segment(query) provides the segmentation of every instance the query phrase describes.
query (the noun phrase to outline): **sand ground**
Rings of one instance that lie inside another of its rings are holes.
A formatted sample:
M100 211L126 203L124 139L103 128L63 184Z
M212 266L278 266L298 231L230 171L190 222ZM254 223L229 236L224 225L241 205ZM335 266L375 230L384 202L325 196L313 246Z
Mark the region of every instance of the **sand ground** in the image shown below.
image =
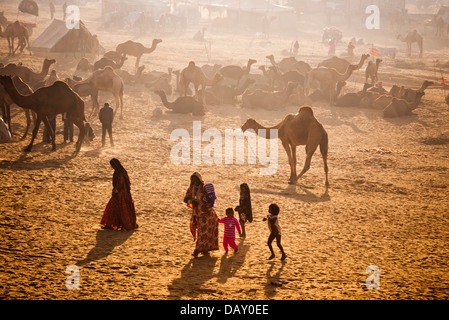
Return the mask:
M277 124L289 113L296 113L298 106L291 106L274 111L245 110L238 106L223 105L209 108L205 116L195 117L171 114L165 110L161 118L152 118L152 111L162 106L159 98L142 85L125 87L124 118L113 123L115 147L101 147L101 128L97 117L88 118L98 137L89 144L84 144L79 154L74 155L74 144L63 144L61 119L57 123L57 150L52 153L50 145L42 144L40 132L32 152L24 154L23 149L30 141L30 135L24 140L0 145L0 298L5 299L273 299L285 300L316 299L447 299L449 295L448 259L449 111L444 101L444 90L437 87L426 90L422 105L410 116L389 120L383 118L380 111L349 108L331 108L325 103L312 104L315 115L329 133L329 188L325 187L322 161L319 152L315 153L310 171L295 186L287 183L290 170L286 154L279 142L279 166L276 174L267 177L259 174L260 164L226 165L175 165L170 160L170 151L175 142L169 140L173 129L183 128L192 134L193 120L201 120L203 131L214 127L224 134L225 129L237 129L251 116L267 126ZM226 207L238 205L240 183L247 182L251 189L254 222L247 226L247 239L237 239L240 251L225 255L223 249L195 259L191 256L194 246L188 227L189 210L182 201L193 171L200 171L206 181L214 184L217 192L216 211L222 217ZM118 157L129 172L139 228L133 232L102 231L99 221L112 189L112 172L108 160ZM289 48L293 38L277 34L267 42L245 34L211 34L213 61L245 64L248 58L256 58L259 66L266 63L265 56L272 53L280 59L280 50ZM417 87L425 79L439 81L440 71L433 68L436 59L448 62L447 41L441 47L428 45L420 68L414 68L417 58L406 58L402 44L397 59L410 63L412 68L397 68L394 61L385 60L379 71L380 79L388 89L393 83ZM192 41L193 29L182 35L167 35L156 51L141 60L149 70L166 71L168 67L182 68L192 59L199 64L208 63L204 45ZM2 63L21 61L39 71L44 56L58 60L54 66L61 78L72 75L78 59L62 54L22 54L13 58L7 57L6 39L0 40ZM279 255L268 262L267 225L262 221L272 200L279 204L284 247L288 258L282 263ZM107 51L131 36L124 31L111 33L98 29L96 3L87 3L85 20L89 29L95 31ZM304 37L300 58L314 66L326 57L327 49L319 44L319 31L314 39ZM77 265L80 271L80 290L67 290L65 267ZM365 284L368 274L364 272L371 265L378 266L380 273L380 290L368 290ZM348 82L347 91L356 90L363 84L363 71L359 70ZM25 122L22 111L14 109L14 131L23 132ZM32 40L50 23L44 6ZM302 167L304 159L303 147L298 149L298 170ZM123 67L132 72L135 58L130 58ZM109 101L114 105L111 94L103 93L100 102ZM2 2L8 14L14 15L17 9ZM370 50L367 44L356 48L357 55ZM149 44L152 36L133 38ZM91 102L86 99L86 114L90 114Z

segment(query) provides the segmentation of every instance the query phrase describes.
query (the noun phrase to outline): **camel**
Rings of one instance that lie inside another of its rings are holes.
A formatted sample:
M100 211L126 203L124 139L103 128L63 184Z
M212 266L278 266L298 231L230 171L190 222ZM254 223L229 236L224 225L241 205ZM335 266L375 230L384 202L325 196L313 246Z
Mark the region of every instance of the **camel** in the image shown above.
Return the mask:
M38 131L41 121L43 121L52 138L52 150L56 150L55 138L53 130L47 117L48 115L67 114L67 118L79 128L79 136L76 145L76 152L79 152L84 138L85 130L84 121L86 121L84 110L84 102L64 81L57 81L51 86L43 87L28 95L23 95L19 93L10 76L0 76L0 84L2 84L5 90L15 103L23 108L27 108L36 112L37 116L30 144L24 150L28 152L31 151L33 143Z
M76 71L82 71L86 72L91 71L93 70L93 66L89 61L87 58L84 57L80 59L76 67Z
M11 113L10 111L11 105L16 105L9 95L5 90L3 86L0 86L0 109L2 110L3 118L8 126L9 130L12 136L13 133L11 129ZM14 75L13 82L17 89L20 94L24 95L32 94L33 90L18 77ZM31 113L29 109L24 109L27 121L25 132L19 140L23 140L27 135L31 122L31 117L30 113ZM34 112L33 113L34 122L36 120L36 116Z
M103 55L103 57L108 58L112 60L117 63L119 62L122 57L122 55L113 50L112 50L105 52Z
M255 63L257 63L257 61L253 59L249 59L247 63L247 66L242 68L242 67L235 65L228 65L223 67L218 71L223 77L232 79L237 81L237 83L236 87L238 87L241 79L246 75L250 73L251 66Z
M271 64L276 67L278 67L281 72L285 72L291 70L293 70L295 65L299 62L296 58L292 57L285 58L283 59L278 63L277 64L274 58L274 55L269 55L265 57L270 60Z
M417 92L415 101L413 103L409 103L407 100L403 99L393 98L391 102L383 111L383 117L386 118L401 117L399 116L411 115L413 110L417 107L421 98L425 93L420 91L418 92Z
M114 95L116 108L114 113L114 117L120 107L120 118L123 119L123 103L124 85L123 81L114 71L111 66L107 66L103 69L97 70L93 72L91 76L85 80L82 81L78 84L89 84L94 88L99 91L109 91ZM99 105L97 99L93 99L93 108L92 113L99 111Z
M235 105L237 102L236 98L244 93L248 88L250 86L256 82L252 79L246 79L244 83L238 88L233 87L229 86L212 86L211 88L207 88L205 92L205 96L207 104L209 105L230 104Z
M142 76L143 70L145 69L145 65L142 65L141 67L140 65L135 74L130 74L128 71L120 69L116 69L114 70L117 75L120 76L125 84L129 84L132 85L137 83L141 81L140 80Z
M368 82L369 77L370 78L373 86L378 80L378 71L379 65L382 61L382 59L376 59L376 61L375 62L371 61L369 61L367 67L365 71L366 82Z
M202 66L201 67L201 68L204 73L207 77L212 77L219 71L222 66L223 65L217 64L212 65L206 64Z
M348 93L340 97L336 100L336 106L345 107L354 107L359 106L361 100L364 96L366 93L368 88L372 86L371 84L367 83L365 83L363 87L362 91Z
M269 69L273 71L272 73L275 79L279 80L281 83L283 88L287 87L288 82L297 82L302 86L304 86L305 77L299 72L295 70L285 71L287 72L281 72L278 67L273 66Z
M319 63L317 67L325 67L337 70L340 73L345 73L347 69L350 64L351 64L348 60L334 56L332 57L327 59ZM360 59L357 70L361 68L366 60L371 56L368 54L363 54Z
M149 48L144 46L143 44L129 40L125 42L118 45L117 46L115 51L120 55L130 55L136 57L135 69L136 71L139 66L140 60L143 54L148 54L153 52L156 48L158 44L162 42L162 40L160 39L153 39L152 44L153 45Z
M29 43L29 34L28 29L17 21L14 22L7 25L4 32L2 30L0 25L0 36L6 38L7 38L9 50L9 55L14 56L16 51L21 47L21 53L26 45L27 46L31 56L31 51ZM16 49L14 49L14 38L18 38L18 45Z
M162 90L156 90L155 93L160 97L163 104L167 109L171 110L175 113L187 114L200 115L204 115L205 113L203 104L199 102L191 96L179 97L173 102L169 102L164 91Z
M329 187L327 159L328 149L328 134L322 125L315 117L311 106L302 106L296 115L288 115L276 126L269 128L264 127L256 122L254 119L248 119L242 127L242 132L252 128L257 135L260 129L266 129L266 139L272 138L269 134L270 129L278 129L278 136L287 154L291 170L289 183L294 184L309 170L312 157L318 146L320 146L320 151L323 159L325 175L325 185ZM305 145L306 155L305 165L299 175L296 175L296 146Z
M398 35L397 38L399 40L406 43L407 47L407 56L410 57L411 55L412 48L412 44L416 42L418 45L420 52L419 57L422 58L423 56L423 37L416 31L418 30L413 30L408 33L405 38L401 35Z
M417 94L420 92L425 92L426 89L430 86L434 84L434 82L433 81L425 80L422 84L420 88L416 90L415 89L407 88L405 89L403 94L401 97L406 100L410 103L416 102L417 95L418 97L419 95L418 100L419 98L418 105L421 101L421 99L422 95Z
M44 80L48 73L50 66L57 61L53 59L44 59L42 67L41 72L37 73L28 67L20 65L13 64L9 64L3 68L0 69L0 75L7 75L12 76L16 75L20 77L23 81L31 86L40 81Z
M329 94L330 105L333 106L335 98L336 90L338 82L344 82L350 77L354 70L358 69L360 65L349 65L345 73L343 75L334 69L330 69L325 67L319 67L311 70L308 75L305 87L305 92L308 96L310 86L314 81L318 81L320 84L322 92L325 88L328 90Z
M298 85L297 83L290 82L284 90L274 92L257 89L251 92L247 90L242 97L242 108L253 108L272 109L276 109L285 105L293 91Z
M97 61L93 64L93 70L95 71L99 69L103 69L104 67L109 66L113 68L114 69L120 69L123 65L127 58L125 55L122 55L119 62L117 63L115 63L112 59L104 57Z
M219 72L212 78L206 77L200 67L197 67L193 61L190 61L188 66L182 70L179 77L180 95L182 96L186 96L187 92L190 82L192 82L194 86L195 92L195 97L198 101L198 90L201 85L202 92L203 92L201 100L204 106L206 105L205 101L204 92L206 86L211 86L215 85L223 79L223 77Z

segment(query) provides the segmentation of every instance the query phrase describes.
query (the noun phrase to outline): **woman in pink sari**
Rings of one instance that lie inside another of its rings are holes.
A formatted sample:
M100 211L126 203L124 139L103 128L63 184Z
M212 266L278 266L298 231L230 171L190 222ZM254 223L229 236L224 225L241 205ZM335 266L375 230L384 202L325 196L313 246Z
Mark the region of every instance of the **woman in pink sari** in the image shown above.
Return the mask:
M130 186L131 184L126 170L124 169L119 160L114 158L110 160L110 166L114 169L112 197L105 208L101 222L102 227L106 229L125 230L129 231L137 227L136 218L136 214L133 200L130 191Z
M193 253L193 257L197 257L200 252L204 254L210 251L217 250L219 249L218 244L218 217L211 203L202 178L198 171L192 174L190 181L190 185L185 196L184 201L188 206L192 208L192 215L190 221L190 229L196 243L195 249Z

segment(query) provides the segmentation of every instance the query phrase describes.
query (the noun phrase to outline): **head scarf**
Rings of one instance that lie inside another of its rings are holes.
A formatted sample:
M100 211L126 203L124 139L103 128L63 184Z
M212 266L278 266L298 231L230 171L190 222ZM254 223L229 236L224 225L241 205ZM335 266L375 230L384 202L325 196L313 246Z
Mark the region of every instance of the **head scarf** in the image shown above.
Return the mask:
M121 174L125 177L125 181L128 189L129 189L130 185L129 177L126 170L124 168L118 159L114 158L110 160L111 167L112 165L115 170L113 176L113 187L116 187L117 185L120 174Z
M192 186L193 178L194 176L198 178L202 185L204 185L204 182L200 173L198 172L194 172L191 176L191 184Z

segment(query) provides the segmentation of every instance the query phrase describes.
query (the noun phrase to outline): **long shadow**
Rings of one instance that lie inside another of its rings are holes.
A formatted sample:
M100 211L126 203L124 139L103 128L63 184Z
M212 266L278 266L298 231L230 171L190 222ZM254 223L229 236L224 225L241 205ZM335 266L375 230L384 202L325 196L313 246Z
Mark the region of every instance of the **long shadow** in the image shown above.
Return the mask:
M105 229L97 230L96 239L96 244L88 253L86 257L82 260L76 262L76 265L81 266L90 262L102 259L106 257L111 254L114 248L122 244L132 235L134 231L121 231Z
M30 152L23 152L17 160L13 161L8 161L4 160L0 162L0 169L29 170L39 170L43 168L56 167L62 167L64 163L65 163L77 157L78 153L74 152L68 155L61 159L51 159L40 161L30 157ZM56 151L47 151L50 152L58 152Z
M168 285L169 294L168 299L173 300L178 300L185 296L190 298L194 298L202 293L207 293L207 290L201 288L202 285L209 280L214 277L213 271L218 258L205 255L197 258L193 258L185 265L181 271L181 276L178 278L173 280L170 285Z
M233 254L232 253L224 254L221 259L220 268L217 275L217 282L224 283L238 271L238 269L242 267L247 253L249 249L249 245L244 245L244 239L240 239L242 240L238 244L238 252ZM232 250L230 248L230 253Z
M323 202L330 201L329 189L326 185L324 194L318 195L310 191L306 187L296 184L288 185L286 189L279 191L267 189L251 189L251 192L255 193L270 194L294 199L306 202ZM298 187L302 193L298 193L297 191Z
M267 280L267 282L264 289L266 298L273 298L276 294L276 288L282 285L280 278L282 271L285 265L286 261L285 260L281 262L281 265L275 274L273 276L272 274L274 267L277 263L275 261L271 261L269 262L270 266L267 270L266 274Z

